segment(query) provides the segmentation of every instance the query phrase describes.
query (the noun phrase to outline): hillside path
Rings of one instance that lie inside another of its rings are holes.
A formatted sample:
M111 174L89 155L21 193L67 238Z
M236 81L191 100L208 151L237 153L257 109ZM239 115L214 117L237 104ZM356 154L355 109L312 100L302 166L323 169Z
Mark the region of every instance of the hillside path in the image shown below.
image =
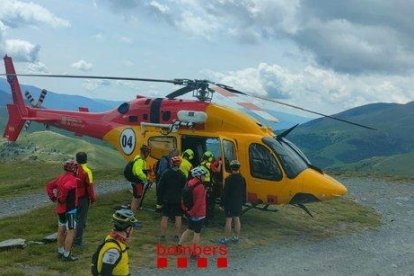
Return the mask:
M42 207L52 203L44 191L40 191L30 194L22 195L11 198L10 197L4 198L0 198L0 219L5 217L22 214L31 211L32 209ZM129 183L123 180L111 180L109 181L101 181L96 183L96 191L98 195L127 189L131 187Z

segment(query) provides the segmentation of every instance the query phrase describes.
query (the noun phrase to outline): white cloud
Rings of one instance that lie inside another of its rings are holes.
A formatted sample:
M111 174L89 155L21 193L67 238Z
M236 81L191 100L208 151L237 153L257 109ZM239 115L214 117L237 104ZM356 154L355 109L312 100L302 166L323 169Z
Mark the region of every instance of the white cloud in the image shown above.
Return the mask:
M27 64L25 71L25 72L30 73L49 73L49 71L47 67L44 63L40 62L33 62L35 63L31 63Z
M80 60L76 62L71 65L72 67L77 69L81 71L88 71L92 70L93 66L93 64L91 63L85 62L87 61L80 59L82 60Z
M32 2L25 2L13 0L1 0L0 19L6 25L12 27L18 27L23 25L38 24L40 23L47 24L53 27L70 27L70 23L66 20L58 17L53 14L48 10L41 6Z
M152 1L148 4L151 6L156 9L161 13L166 13L170 11L168 10L170 10L168 6L160 4L160 3L156 1Z
M100 88L108 86L111 86L111 81L107 80L103 80L100 79L96 80L86 80L82 83L82 87L89 91L93 91Z
M24 40L14 39L8 39L10 40L6 40L4 46L4 50L6 54L13 57L14 61L27 62L34 62L38 60L38 58L40 47L39 45L35 45L29 42Z
M332 113L362 105L374 102L390 102L405 103L413 99L409 92L414 86L414 75L405 76L394 76L372 75L357 76L338 73L332 70L314 66L308 66L302 70L288 70L276 64L271 64L261 63L256 67L248 68L236 71L214 73L210 71L203 71L208 75L215 78L217 82L232 86L236 89L247 92L253 95L255 94L272 98L281 99L288 103L320 112Z
M120 38L120 41L127 44L131 44L132 42L132 40L130 38L126 37L125 38L124 36Z

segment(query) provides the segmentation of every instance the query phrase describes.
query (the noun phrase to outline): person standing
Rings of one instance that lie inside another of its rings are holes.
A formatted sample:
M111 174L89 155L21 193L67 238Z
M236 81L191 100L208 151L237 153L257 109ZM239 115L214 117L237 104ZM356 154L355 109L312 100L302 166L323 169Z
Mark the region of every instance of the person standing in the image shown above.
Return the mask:
M90 203L91 204L96 201L96 197L94 189L93 179L93 175L91 170L87 164L87 154L84 152L78 152L76 155L76 160L80 167L78 171L78 176L79 180L77 189L78 205L77 215L78 215L77 227L76 236L74 242L74 246L82 247L83 241L83 233L86 226L87 215Z
M129 258L127 250L127 241L131 236L134 228L139 228L140 226L132 211L127 209L119 209L112 215L113 229L106 237L103 245L97 253L98 255L96 264L92 263L92 275L102 275L130 275L129 266Z
M75 176L78 174L79 165L73 160L69 160L64 163L63 168L65 173L52 180L47 183L47 193L51 201L57 202L56 212L58 216L58 231L57 235L58 251L58 258L60 258L64 261L76 261L78 258L72 255L71 252L73 240L76 234L76 227L77 197L76 192L79 179Z
M179 241L179 237L181 233L181 217L182 213L181 202L181 197L182 191L186 182L186 178L182 171L179 168L181 161L180 156L174 156L170 158L170 168L167 169L161 177L157 191L157 200L161 205L162 216L160 224L161 235L160 236L160 242L166 242L166 235L168 224L168 218L175 218L175 233L174 240L176 243Z
M185 201L183 206L187 216L188 220L188 228L182 234L178 244L180 246L186 241L187 241L192 233L194 233L192 242L194 246L200 244L201 238L201 232L204 221L206 214L206 194L203 182L205 179L207 172L203 167L199 166L190 171L193 178L188 181L185 188L191 189L190 192L192 192L192 199L193 203L191 207L185 206ZM183 190L183 198L185 192ZM193 254L192 257L196 257Z
M140 155L137 155L134 159L134 164L132 168L132 173L137 177L137 181L135 183L131 183L133 191L133 197L131 203L131 209L135 214L138 210L138 208L142 199L144 188L144 186L148 185L148 177L146 173L148 171L146 163L146 159L147 159L150 153L150 148L146 145L142 145L140 149Z
M189 149L186 149L183 153L182 155L180 167L181 170L184 174L187 179L189 178L190 172L192 170L193 166L191 162L191 159L192 161L194 157L194 153L193 150Z
M230 163L231 176L230 174L225 180L222 201L222 206L224 207L224 211L226 219L225 224L225 237L218 242L225 244L231 241L236 243L239 239L241 228L240 216L242 211L242 207L246 200L246 182L244 177L240 173L240 162L237 160L232 160ZM232 222L234 222L235 235L231 237L231 232Z
M207 203L206 217L205 224L207 225L211 222L213 221L214 217L215 199L216 200L214 192L213 175L214 174L216 173L219 168L214 166L213 165L214 158L214 154L210 151L206 151L203 155L200 165L201 166L207 171L207 173L204 180L204 184L206 189L206 205ZM217 163L220 164L222 163Z

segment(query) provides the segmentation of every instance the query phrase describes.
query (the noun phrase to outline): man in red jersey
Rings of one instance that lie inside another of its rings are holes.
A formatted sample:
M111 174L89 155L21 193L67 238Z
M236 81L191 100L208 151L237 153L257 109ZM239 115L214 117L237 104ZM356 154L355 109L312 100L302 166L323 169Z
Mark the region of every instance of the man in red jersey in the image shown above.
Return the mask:
M58 232L57 236L58 246L58 257L65 261L74 261L79 259L71 254L72 243L76 233L76 215L78 202L76 193L77 189L78 178L76 177L79 168L78 163L73 160L69 160L64 163L63 167L65 173L52 180L47 183L47 193L51 201L57 202L56 212L58 216Z

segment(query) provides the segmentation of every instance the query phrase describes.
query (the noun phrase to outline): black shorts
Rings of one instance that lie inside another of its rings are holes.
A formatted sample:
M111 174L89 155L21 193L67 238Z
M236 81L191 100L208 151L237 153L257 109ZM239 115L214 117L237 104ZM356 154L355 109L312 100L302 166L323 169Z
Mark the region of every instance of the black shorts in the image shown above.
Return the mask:
M190 217L188 220L188 228L196 233L200 233L203 225L204 223L204 219L202 219L197 221L193 221Z
M68 229L76 229L76 220L77 216L76 213L66 213L62 214L58 214L58 226L65 226L67 230Z
M241 211L243 210L239 209L225 208L224 209L224 213L226 218L236 217L240 217L241 215Z
M170 217L181 216L183 212L182 213L181 204L179 203L165 203L162 208L162 214L163 216Z

